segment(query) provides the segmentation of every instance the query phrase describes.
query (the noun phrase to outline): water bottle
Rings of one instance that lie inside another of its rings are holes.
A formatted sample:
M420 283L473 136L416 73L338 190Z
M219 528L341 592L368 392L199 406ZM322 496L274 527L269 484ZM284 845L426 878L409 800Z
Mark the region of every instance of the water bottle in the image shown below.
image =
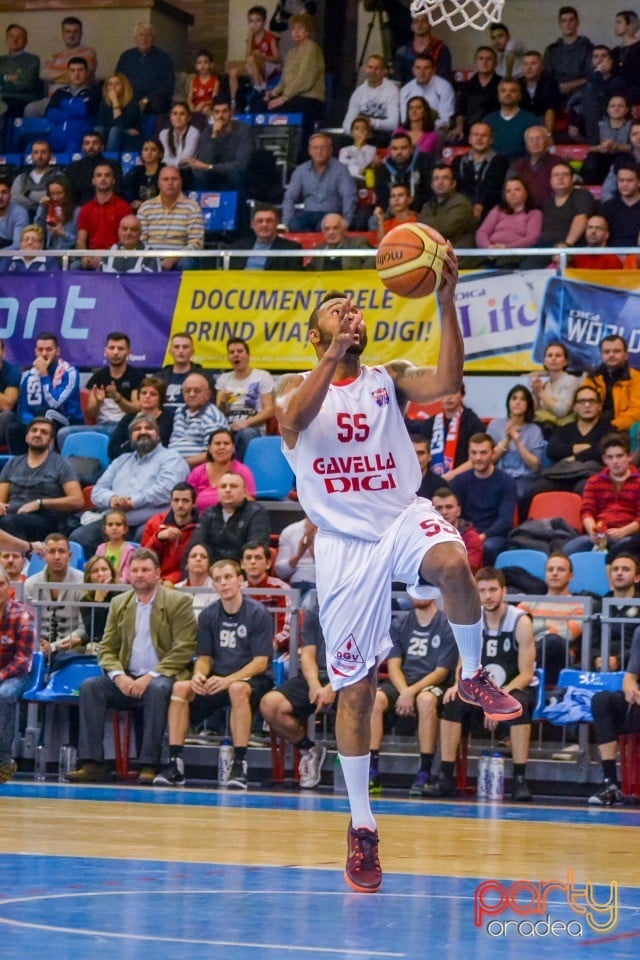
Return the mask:
M234 751L231 737L225 736L222 741L219 749L218 762L218 785L222 786L226 785L230 775L233 763Z
M58 772L58 781L65 781L67 774L76 768L77 752L75 747L67 744L60 747L59 753Z
M36 781L46 781L46 769L47 765L46 758L46 752L44 746L41 744L36 747L34 762L34 777Z
M343 768L342 767L338 753L336 753L333 766L333 794L346 795L347 791Z
M477 778L477 799L482 800L488 799L489 791L489 768L490 756L489 751L483 751L478 763Z
M502 800L504 793L504 761L502 757L499 753L494 753L489 760L489 790L488 799L493 801Z

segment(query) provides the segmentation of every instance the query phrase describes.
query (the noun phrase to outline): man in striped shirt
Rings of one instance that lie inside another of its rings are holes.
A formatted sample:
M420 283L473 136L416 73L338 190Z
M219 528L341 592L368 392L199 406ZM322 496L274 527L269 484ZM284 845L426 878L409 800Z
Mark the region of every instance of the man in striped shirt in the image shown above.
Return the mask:
M137 212L142 228L142 239L150 249L180 248L192 253L202 249L204 244L204 222L199 205L194 201L186 197L182 191L182 180L179 170L175 167L165 165L160 172L158 179L159 195L142 203ZM193 269L197 267L197 258L190 256L161 258L162 271L177 269Z
M206 461L208 444L211 435L217 428L228 427L228 420L211 401L211 392L209 382L203 373L194 372L185 379L182 390L185 403L177 407L174 416L172 431L169 443L169 448L184 458L191 469Z

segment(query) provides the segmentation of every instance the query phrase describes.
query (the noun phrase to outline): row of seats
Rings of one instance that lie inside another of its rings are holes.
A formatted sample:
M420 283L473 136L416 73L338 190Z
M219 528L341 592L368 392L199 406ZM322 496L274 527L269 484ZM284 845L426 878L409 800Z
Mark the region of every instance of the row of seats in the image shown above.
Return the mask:
M573 569L573 576L569 586L570 592L574 594L586 591L603 596L611 590L606 571L606 553L601 551L590 551L571 554L569 558ZM508 567L519 567L541 580L545 578L545 567L549 556L545 552L533 549L512 549L501 552L497 557L494 566L498 569L504 569Z

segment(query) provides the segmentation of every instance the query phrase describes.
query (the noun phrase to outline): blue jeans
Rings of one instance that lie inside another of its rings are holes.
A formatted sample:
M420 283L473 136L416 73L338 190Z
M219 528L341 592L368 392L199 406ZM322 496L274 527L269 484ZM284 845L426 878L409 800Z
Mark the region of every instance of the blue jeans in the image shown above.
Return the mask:
M13 677L0 682L0 762L11 760L11 752L15 731L16 705L23 693L29 686L30 680L28 675L19 677Z

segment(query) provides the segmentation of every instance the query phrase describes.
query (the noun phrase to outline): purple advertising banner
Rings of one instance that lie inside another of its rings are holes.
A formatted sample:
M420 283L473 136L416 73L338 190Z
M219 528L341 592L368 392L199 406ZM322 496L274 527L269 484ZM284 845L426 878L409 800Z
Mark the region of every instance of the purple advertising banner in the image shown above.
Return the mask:
M78 367L96 367L102 364L106 336L112 329L127 333L131 340L131 360L145 367L159 368L163 363L171 320L173 316L181 280L181 274L129 275L72 272L68 273L0 275L0 338L5 341L8 360L23 366L33 361L35 340L40 332L49 331L57 335L63 357Z

